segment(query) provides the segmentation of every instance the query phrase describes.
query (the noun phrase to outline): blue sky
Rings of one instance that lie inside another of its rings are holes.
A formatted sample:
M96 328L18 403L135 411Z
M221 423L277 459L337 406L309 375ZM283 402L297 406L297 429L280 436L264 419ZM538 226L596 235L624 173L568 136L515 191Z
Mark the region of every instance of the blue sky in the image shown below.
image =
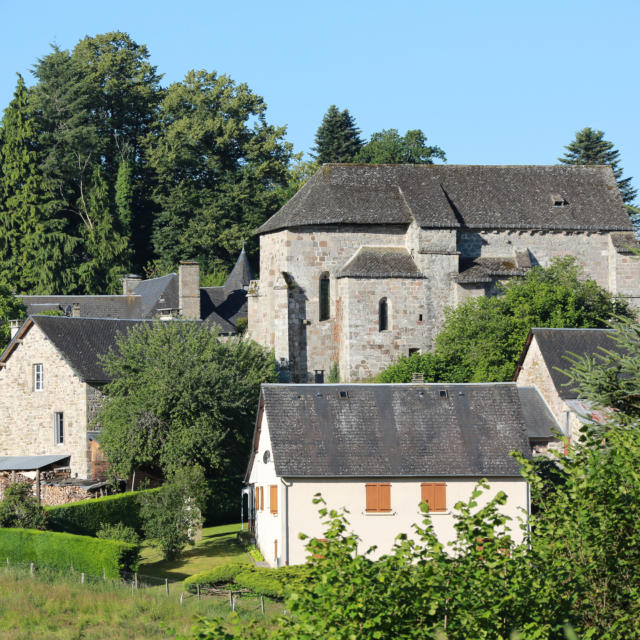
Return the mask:
M347 1L299 2L271 0L237 2L142 0L94 2L36 0L29 3L1 0L2 32L0 63L0 110L10 101L18 71L30 81L29 70L37 58L47 53L52 42L69 49L82 37L119 29L149 47L152 62L164 76L164 84L180 80L189 69L205 69L227 74L265 98L269 123L288 126L288 137L298 151L308 152L321 119L330 104L349 109L365 136L384 128L423 129L430 142L443 147L451 164L553 164L579 128L589 126L603 130L620 151L625 174L634 176L634 186L640 189L639 69L640 57L637 34L640 23L640 0L521 1Z

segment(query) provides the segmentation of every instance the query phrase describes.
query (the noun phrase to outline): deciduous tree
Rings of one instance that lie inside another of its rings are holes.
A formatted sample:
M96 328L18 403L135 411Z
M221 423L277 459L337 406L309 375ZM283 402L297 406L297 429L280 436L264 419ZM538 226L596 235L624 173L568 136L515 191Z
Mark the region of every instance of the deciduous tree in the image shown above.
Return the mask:
M400 135L397 129L387 129L373 134L369 142L365 144L356 156L354 161L364 163L395 164L433 164L435 159L446 161L445 152L438 146L430 146L426 144L427 138L421 130L408 130L404 136Z

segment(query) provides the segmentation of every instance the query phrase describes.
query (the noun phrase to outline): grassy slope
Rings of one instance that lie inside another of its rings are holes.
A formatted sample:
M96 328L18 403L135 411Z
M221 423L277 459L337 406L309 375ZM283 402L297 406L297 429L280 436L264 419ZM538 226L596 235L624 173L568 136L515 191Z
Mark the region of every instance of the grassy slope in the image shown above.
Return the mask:
M193 547L188 548L180 559L169 561L163 560L160 551L146 544L142 550L142 559L138 573L173 580L181 580L189 576L211 568L218 565L230 562L251 563L250 557L236 541L236 535L240 528L240 524L233 524L204 528L202 539Z

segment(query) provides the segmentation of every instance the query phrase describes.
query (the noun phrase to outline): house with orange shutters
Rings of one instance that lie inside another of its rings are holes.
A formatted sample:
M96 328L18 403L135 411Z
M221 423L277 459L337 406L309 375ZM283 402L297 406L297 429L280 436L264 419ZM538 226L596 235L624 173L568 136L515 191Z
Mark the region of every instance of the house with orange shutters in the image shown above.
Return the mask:
M502 490L508 497L502 511L510 519L513 540L523 540L519 519L529 512L529 489L511 452L517 451L529 457L531 449L530 433L558 430L558 425L541 396L532 388L519 389L514 383L477 384L266 384L262 386L251 457L245 479L248 489L250 526L259 548L270 566L304 563L307 553L299 533L318 538L324 537L324 527L312 498L319 492L329 508L347 508L349 524L362 541L362 550L376 545L375 557L390 551L398 533L413 534L412 524L421 522L420 502L428 502L436 535L444 545L455 538L455 503L468 500L480 479L487 479L491 487L478 499L481 506Z

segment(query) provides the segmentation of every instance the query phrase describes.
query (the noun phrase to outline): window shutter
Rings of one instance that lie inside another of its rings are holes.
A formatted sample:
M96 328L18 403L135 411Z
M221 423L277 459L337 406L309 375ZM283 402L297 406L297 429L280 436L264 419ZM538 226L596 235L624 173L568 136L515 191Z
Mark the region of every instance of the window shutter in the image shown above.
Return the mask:
M430 512L439 512L446 511L446 483L421 483L421 501L428 503Z
M262 485L260 488L260 509L263 510L264 510L264 488Z
M366 484L366 511L371 512L378 512L378 484Z
M270 511L273 515L278 513L278 506L277 502L278 496L278 489L277 485L270 485Z
M390 483L381 483L378 490L379 500L379 511L384 512L391 512L390 493Z

